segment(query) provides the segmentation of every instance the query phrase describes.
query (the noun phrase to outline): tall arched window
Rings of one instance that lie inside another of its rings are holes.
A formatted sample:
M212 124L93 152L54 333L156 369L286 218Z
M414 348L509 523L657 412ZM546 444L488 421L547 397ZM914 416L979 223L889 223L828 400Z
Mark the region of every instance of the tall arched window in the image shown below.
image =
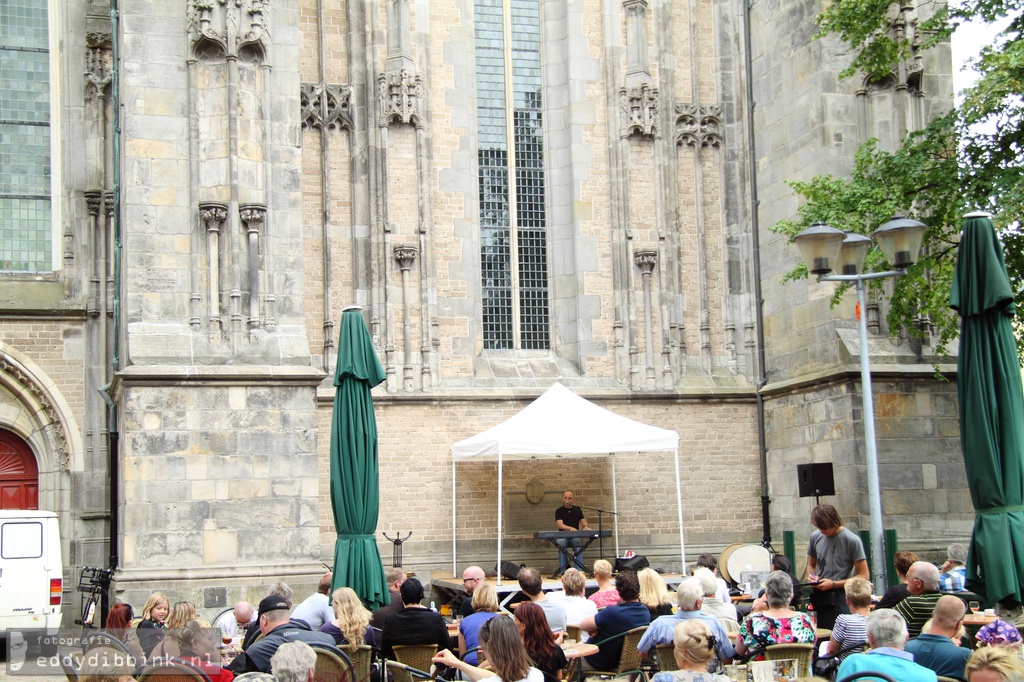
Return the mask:
M478 141L478 179L480 216L484 347L488 349L546 349L550 346L548 287L547 241L542 116L540 9L538 0L475 0L475 41Z
M50 80L47 0L3 0L3 10L0 14L0 113L0 272L49 272L52 268Z

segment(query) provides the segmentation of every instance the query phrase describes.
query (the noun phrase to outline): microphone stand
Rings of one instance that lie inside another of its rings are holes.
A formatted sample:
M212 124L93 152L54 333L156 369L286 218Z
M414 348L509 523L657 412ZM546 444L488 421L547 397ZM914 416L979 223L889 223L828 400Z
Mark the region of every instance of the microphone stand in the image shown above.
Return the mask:
M604 560L603 543L603 513L608 513L613 516L617 516L617 513L597 508L593 508L580 506L581 509L591 511L595 511L598 513L599 529L599 548L600 558Z

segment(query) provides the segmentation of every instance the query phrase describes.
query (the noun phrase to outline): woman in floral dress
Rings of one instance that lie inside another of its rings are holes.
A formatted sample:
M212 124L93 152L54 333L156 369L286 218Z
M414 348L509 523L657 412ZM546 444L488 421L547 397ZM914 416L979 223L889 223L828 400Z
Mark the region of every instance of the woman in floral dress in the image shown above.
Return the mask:
M789 605L793 592L792 582L787 574L781 571L771 572L765 582L765 592L766 606L765 610L752 612L743 622L740 627L740 639L736 647L736 653L742 656L752 651L761 650L754 660L764 660L763 648L769 645L788 643L813 643L816 638L813 623L806 613L792 610Z

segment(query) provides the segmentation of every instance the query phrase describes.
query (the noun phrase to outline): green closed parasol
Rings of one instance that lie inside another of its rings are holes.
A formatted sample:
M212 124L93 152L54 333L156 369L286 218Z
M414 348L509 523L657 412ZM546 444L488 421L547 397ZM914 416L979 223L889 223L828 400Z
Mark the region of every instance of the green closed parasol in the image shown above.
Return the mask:
M342 586L352 587L368 608L375 610L391 602L375 537L379 511L378 437L370 390L386 378L359 310L355 307L345 309L342 315L337 364L334 376L336 391L332 420L330 454L330 478L331 500L337 534L334 559L333 589Z
M968 213L960 242L949 305L961 315L960 350L958 360L958 391L962 449L968 483L975 511L975 522L967 562L967 587L1010 608L1022 601L1021 577L1024 573L1024 396L1011 323L1015 310L1001 245L988 213Z

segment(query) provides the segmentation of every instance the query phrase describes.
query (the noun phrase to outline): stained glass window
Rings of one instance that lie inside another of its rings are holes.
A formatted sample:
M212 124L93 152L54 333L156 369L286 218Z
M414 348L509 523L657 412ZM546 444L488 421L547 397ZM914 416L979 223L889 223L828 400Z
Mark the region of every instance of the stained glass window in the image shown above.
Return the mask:
M0 272L43 272L51 270L52 242L51 236L50 93L48 13L46 0L3 0L0 4Z
M478 138L478 180L480 217L484 346L488 349L545 349L549 347L547 248L542 113L539 0L511 0L506 8L501 0L475 0L476 77ZM506 36L512 36L507 47Z

